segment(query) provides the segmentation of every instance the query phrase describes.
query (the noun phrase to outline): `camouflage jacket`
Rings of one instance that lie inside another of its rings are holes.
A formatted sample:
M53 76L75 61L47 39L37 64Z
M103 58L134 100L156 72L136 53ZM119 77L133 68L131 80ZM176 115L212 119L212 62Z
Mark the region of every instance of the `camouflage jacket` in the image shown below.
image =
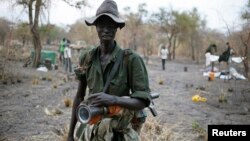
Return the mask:
M150 92L147 71L144 63L141 57L137 54L131 50L124 50L124 58L113 78L111 79L110 84L108 90L108 94L120 96L129 96L134 98L138 98L144 100L147 106L150 104L150 100L149 95ZM88 94L98 93L103 91L103 88L107 79L108 75L112 69L113 66L117 58L117 54L121 49L116 43L116 46L112 53L110 60L106 67L102 70L99 58L99 54L100 50L99 47L97 47L85 52L80 55L79 64L83 70L77 73L77 78L82 81L87 81L89 92Z
M131 50L124 50L124 55L123 60L120 64L114 76L111 80L108 89L108 94L120 96L127 96L142 99L145 103L147 107L150 103L150 93L147 70L144 63L141 57L137 54ZM81 125L77 132L77 138L83 141L91 140L89 141L108 140L114 136L116 136L113 131L118 127L123 130L122 133L122 138L115 140L120 140L127 141L131 140L135 141L139 140L139 136L137 132L134 131L134 128L132 128L131 122L136 112L124 109L120 115L112 118L106 118L102 120L96 125ZM94 48L81 54L79 61L79 65L81 66L82 70L76 73L77 77L80 81L86 81L90 92L86 93L90 95L94 93L102 92L106 81L109 74L114 64L117 59L118 51L122 50L116 43L116 46L112 53L111 57L108 63L104 69L101 68L101 64L99 58L100 47ZM91 135L95 135L94 137L89 136Z

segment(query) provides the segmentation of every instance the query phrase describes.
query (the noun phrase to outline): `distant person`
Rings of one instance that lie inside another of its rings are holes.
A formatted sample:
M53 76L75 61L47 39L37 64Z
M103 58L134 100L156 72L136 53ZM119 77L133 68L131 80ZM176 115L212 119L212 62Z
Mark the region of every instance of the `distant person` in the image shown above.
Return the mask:
M71 49L69 45L70 45L70 40L67 39L65 43L64 55L65 67L65 71L66 73L69 72L71 73L72 72L72 68L71 57L72 57L71 53Z
M229 42L226 42L226 49L219 57L219 62L223 62L222 61L227 63L228 66L231 62L232 56L234 52L232 48L231 47Z
M162 70L165 70L165 65L168 55L169 52L167 48L163 45L161 48L160 53L161 58L162 62Z
M60 64L64 64L64 52L66 40L64 37L60 42L59 45L59 49L58 50L59 54L59 58Z
M208 67L211 65L211 70L209 71L214 71L214 61L218 59L218 57L213 59L213 56L211 56L215 54L216 51L217 53L217 45L215 44L210 44L205 53L206 61L206 62L205 66Z

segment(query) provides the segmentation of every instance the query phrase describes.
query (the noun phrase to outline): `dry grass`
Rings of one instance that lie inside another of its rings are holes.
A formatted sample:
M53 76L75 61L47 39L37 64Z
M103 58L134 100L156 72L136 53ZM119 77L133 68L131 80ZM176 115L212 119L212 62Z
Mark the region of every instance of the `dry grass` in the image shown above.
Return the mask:
M221 92L218 98L218 100L220 103L224 103L225 102L226 104L227 100L227 95L222 89Z
M173 134L172 129L173 128L175 127L173 125L170 129L169 127L162 124L153 117L149 115L145 123L142 128L140 138L141 136L141 141L171 141L171 139ZM62 130L62 134L60 136L59 141L67 141L68 129L66 125Z
M150 115L149 115L144 125L143 126L140 137L142 141L170 141L173 133L172 134L171 128L167 128L169 127L161 123L155 118Z
M34 75L32 78L32 85L38 85L39 84L39 80L38 76Z
M164 81L163 80L159 80L158 83L159 85L163 85L164 83Z
M64 98L64 103L66 107L72 107L73 103L71 99L69 98Z
M17 73L16 77L17 81L17 83L21 83L22 81L22 79L20 73Z
M198 132L198 136L202 138L204 138L205 141L207 140L207 134L206 130L201 127L200 126L195 120L192 124L192 130L196 132L197 134Z
M142 128L140 135L141 141L181 141L189 139L191 140L193 139L197 139L207 141L206 130L199 126L200 125L196 122L193 122L192 124L192 128L190 128L193 132L186 133L186 128L182 125L187 123L183 121L180 121L176 123L173 125L169 125L161 123L157 118L152 117L154 116L148 115L148 117ZM68 129L66 125L64 128L60 130L61 132L60 136L59 137L59 141L67 141Z
M48 81L52 81L52 76L50 72L47 72L47 74L46 78Z
M65 83L69 81L69 79L67 75L66 75L64 76L63 76L62 80L64 81L62 82L66 82Z
M8 60L12 60L17 61L23 60L31 55L30 54L29 48L25 47L9 46L10 47L5 46L3 47L2 47L0 51L1 51L1 52L0 56L4 57Z
M9 81L9 74L7 74L6 71L3 75L1 81L2 79L3 84L7 85Z
M54 83L53 86L54 89L57 89L58 87L56 83Z
M207 137L206 130L201 127L197 122L194 122L193 121L191 130L185 127L184 125L189 124L184 120L177 120L179 121L172 125L170 125L164 124L157 120L157 118L155 118L150 115L147 119L147 120L142 129L141 134L141 140L144 141L179 141L192 140L207 141Z
M58 141L67 141L68 134L68 130L69 130L68 126L65 124L62 130L61 136L59 137Z

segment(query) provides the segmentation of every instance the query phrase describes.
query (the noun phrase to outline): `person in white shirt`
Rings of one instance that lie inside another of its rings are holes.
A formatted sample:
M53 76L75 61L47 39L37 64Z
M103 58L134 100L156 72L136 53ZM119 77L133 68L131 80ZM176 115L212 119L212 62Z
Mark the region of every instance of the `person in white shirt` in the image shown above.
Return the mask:
M162 62L162 69L165 70L165 63L168 56L169 51L168 50L164 45L163 45L160 51L161 58Z
M66 43L64 51L65 65L65 69L66 73L69 72L71 73L72 71L71 57L72 55L71 54L71 50L70 45L69 47L70 41L68 40L66 40Z
M210 44L205 53L206 62L205 64L205 68L206 68L210 71L214 72L215 71L214 68L214 62L217 61L218 61L219 57L214 55L215 53L216 51L217 53L217 45L215 44ZM211 69L207 68L208 66L209 68L211 64Z

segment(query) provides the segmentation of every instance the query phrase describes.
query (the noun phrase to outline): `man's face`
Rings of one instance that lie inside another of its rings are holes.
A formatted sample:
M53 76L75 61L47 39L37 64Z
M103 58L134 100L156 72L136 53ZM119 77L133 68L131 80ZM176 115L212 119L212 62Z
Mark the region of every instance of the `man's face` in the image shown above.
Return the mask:
M215 52L215 48L213 46L211 49L211 54L214 54Z
M109 41L114 40L116 32L118 27L117 23L113 21L110 17L106 16L101 16L96 22L96 29L99 37L101 41Z

